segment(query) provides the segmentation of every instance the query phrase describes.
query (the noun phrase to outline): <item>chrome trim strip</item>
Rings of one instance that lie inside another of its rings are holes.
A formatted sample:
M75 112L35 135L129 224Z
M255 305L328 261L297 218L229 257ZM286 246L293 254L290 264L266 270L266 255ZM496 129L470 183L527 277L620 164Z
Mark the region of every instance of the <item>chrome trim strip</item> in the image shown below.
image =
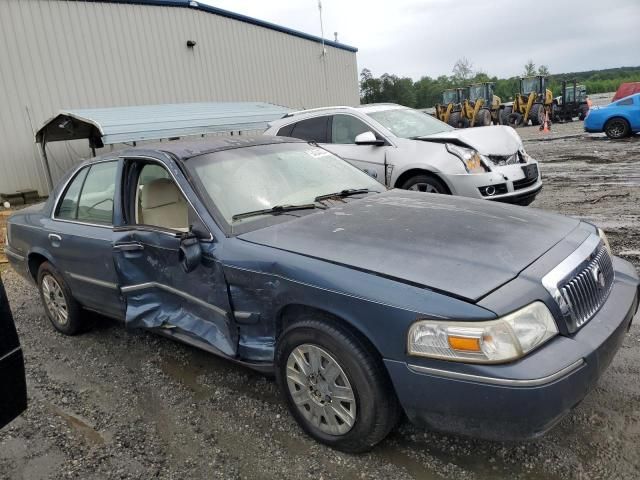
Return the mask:
M571 373L586 364L582 358L552 374L544 377L533 379L509 379L481 376L426 367L409 364L407 364L408 369L416 373L420 373L449 378L457 380L469 381L494 385L504 386L525 387L529 387L538 386L550 383L558 379Z
M10 256L19 261L24 261L25 259L25 257L16 253L15 253L7 248L5 248L4 251L5 255Z
M0 358L0 362L4 361L7 358L13 355L17 352L21 350L21 346L19 346L15 348L1 357Z
M122 293L128 293L153 288L157 288L181 297L191 302L209 309L221 315L226 316L228 312L218 307L175 288L167 285L155 282L148 282L140 284L121 287Z
M67 275L76 280L88 283L106 288L117 290L118 288L117 284L104 281L90 277L85 276L66 271Z

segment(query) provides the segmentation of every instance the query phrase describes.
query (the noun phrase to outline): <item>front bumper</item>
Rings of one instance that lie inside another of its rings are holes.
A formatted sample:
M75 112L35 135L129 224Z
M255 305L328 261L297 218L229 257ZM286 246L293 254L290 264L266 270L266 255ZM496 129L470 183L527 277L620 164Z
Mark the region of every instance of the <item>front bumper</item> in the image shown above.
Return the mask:
M491 200L512 203L530 203L542 189L542 180L539 168L537 179L533 182L526 182L526 178L522 167L530 164L516 164L496 167L490 172L479 174L442 174L444 180L447 184L452 194L474 198ZM496 189L496 193L490 196L481 194L481 190L493 185ZM506 186L506 192L501 192Z
M586 396L594 386L617 352L638 308L639 290L637 273L627 262L616 259L616 279L608 300L599 311L584 327L571 337L559 336L517 362L503 365L473 365L425 359L411 359L411 363L384 359L401 404L412 422L441 431L495 440L517 440L538 437L551 428Z

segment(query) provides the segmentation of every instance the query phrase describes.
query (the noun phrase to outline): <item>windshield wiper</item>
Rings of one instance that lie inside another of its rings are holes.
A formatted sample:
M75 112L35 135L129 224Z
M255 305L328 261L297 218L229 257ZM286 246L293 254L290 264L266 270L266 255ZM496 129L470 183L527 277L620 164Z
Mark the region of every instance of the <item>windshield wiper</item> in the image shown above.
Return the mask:
M360 194L373 192L378 193L380 192L369 190L371 189L363 188L361 189L346 189L339 192L332 193L318 196L315 199L316 202L329 199L339 197L337 198L342 198Z
M313 204L302 204L300 205L277 205L270 208L252 211L236 214L232 216L232 220L237 220L254 216L262 215L267 214L278 214L286 212L299 210L312 209L319 208Z

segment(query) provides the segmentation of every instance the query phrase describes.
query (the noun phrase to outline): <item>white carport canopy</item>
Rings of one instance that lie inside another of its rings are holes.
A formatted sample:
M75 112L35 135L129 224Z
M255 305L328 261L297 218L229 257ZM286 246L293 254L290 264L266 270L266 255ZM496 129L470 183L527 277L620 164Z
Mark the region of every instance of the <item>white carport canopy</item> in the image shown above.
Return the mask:
M224 102L220 103L188 103L105 108L62 110L43 124L36 134L36 142L40 144L49 187L53 188L50 170L46 153L46 143L50 142L83 139L88 139L91 149L101 148L107 145L174 138L215 133L265 130L269 122L280 118L290 111L289 108L261 102Z

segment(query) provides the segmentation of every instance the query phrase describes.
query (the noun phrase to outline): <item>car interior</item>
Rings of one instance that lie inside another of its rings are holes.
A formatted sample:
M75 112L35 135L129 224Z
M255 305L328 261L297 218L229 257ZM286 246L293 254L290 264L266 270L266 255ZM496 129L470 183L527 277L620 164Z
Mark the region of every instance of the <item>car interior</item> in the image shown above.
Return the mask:
M188 204L182 193L174 181L163 168L152 164L144 165L138 181L136 205L136 224L150 225L183 232L187 232L189 224L188 215Z

